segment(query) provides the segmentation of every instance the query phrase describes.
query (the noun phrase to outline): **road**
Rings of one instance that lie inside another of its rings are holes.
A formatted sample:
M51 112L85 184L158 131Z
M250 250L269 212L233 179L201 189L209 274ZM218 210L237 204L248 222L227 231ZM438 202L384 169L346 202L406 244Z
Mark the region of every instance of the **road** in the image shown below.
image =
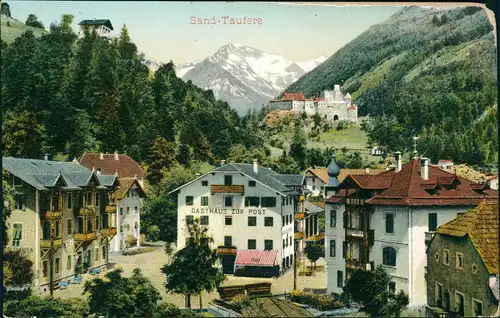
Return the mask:
M185 306L184 300L184 296L176 294L167 293L164 286L165 277L161 271L161 267L169 262L169 257L164 252L162 247L157 247L152 251L134 255L126 256L115 254L110 254L109 262L114 264L115 268L123 268L123 276L131 276L134 268L140 268L145 276L149 278L154 286L161 294L163 300L174 304L182 308ZM227 279L222 286L244 284L262 282L272 282L271 290L273 294L279 294L293 291L293 270L291 269L279 278L260 278L238 277L231 275L226 275ZM310 288L319 289L326 288L326 274L324 270L322 259L317 262L318 270L313 276L297 276L297 287L300 291L305 288ZM92 278L88 275L84 275L84 280L81 285L70 285L66 290L55 290L54 296L66 299L74 297L84 297L82 294L83 285L85 281ZM204 292L202 296L204 307L210 301L219 297L216 291L208 294ZM199 301L196 295L191 301L193 309L199 308ZM105 273L99 274L102 278Z

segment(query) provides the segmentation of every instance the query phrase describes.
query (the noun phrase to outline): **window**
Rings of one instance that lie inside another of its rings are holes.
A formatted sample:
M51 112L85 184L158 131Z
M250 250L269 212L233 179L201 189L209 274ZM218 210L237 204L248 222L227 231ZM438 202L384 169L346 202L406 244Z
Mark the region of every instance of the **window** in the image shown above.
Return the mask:
M256 217L254 216L249 216L248 219L248 226L256 226Z
M337 211L335 210L330 210L330 227L336 227Z
M273 240L265 240L264 243L264 249L267 250L273 250Z
M86 204L87 206L92 205L92 192L87 192L87 200Z
M254 239L248 239L248 250L251 250L256 249L256 240Z
M194 224L194 216L190 215L186 216L186 223L187 225L191 225Z
M315 189L316 191L316 186L314 184L312 187L313 192Z
M439 262L440 258L440 256L439 252L436 252L435 255L435 261L438 262Z
M225 225L232 225L232 216L225 216Z
M201 182L202 184L202 186L208 186L208 181L205 180Z
M437 213L429 213L428 216L428 228L429 232L433 232L436 231L437 227Z
M435 285L435 302L437 307L443 307L443 288L441 284L437 283Z
M193 196L186 196L185 198L186 206L192 206L193 204Z
M96 247L94 255L95 257L95 262L98 262L99 260L99 249L97 248Z
M463 254L461 253L456 253L456 268L459 269L463 269Z
M248 186L251 187L256 187L256 181L252 181L252 180L248 182Z
M388 213L386 214L385 225L385 229L386 233L393 234L394 232L394 214L390 213Z
M282 225L285 226L286 225L286 221L285 216L282 216Z
M15 196L15 201L16 199L15 205L15 209L18 210L24 210L25 208L25 196L19 194Z
M289 267L289 256L287 256L285 260L285 267Z
M344 229L348 228L348 216L347 212L343 212L343 227Z
M337 271L337 287L342 288L343 286L343 272L341 271Z
M314 178L316 177L312 177L312 182L314 183L316 179Z
M265 217L264 220L265 226L272 227L273 225L273 217Z
M42 263L42 271L43 277L47 277L48 273L48 261L46 260L45 259Z
M98 192L96 193L95 194L95 205L98 206L99 206L99 201L100 193Z
M443 264L448 265L449 265L449 251L445 249L443 251Z
M72 193L67 193L67 208L70 209L72 208Z
M201 206L208 206L209 204L209 200L208 196L203 196L205 197L201 197Z
M224 239L224 246L227 247L231 247L232 245L232 237L230 236L225 236Z
M233 203L233 197L231 196L225 196L224 199L224 206L227 207L232 207Z
M73 233L72 226L72 219L68 219L67 222L67 235L71 235Z
M343 252L343 258L346 258L347 252L347 242L345 241L343 241L343 249L342 254Z
M120 208L120 215L122 216L124 212L124 208Z
M204 215L206 216L201 216L200 219L200 225L208 225L209 223L209 216L208 216Z
M276 197L262 197L261 200L261 206L264 207L276 207Z
M131 213L130 212L130 207L127 207L127 214Z
M396 251L394 248L390 247L387 247L383 248L383 265L390 266L396 266Z
M285 239L282 240L283 246L284 249L286 247L286 243Z
M232 175L225 175L224 178L224 185L232 185L233 181Z
M22 238L22 224L20 223L14 223L13 226L13 241L12 246L15 247L20 247Z
M289 239L289 245L292 246L292 236L290 236Z
M68 255L67 258L67 270L73 270L72 265L72 255Z
M250 206L254 207L258 207L259 205L260 198L258 197L245 197L245 205L246 207Z
M58 274L60 271L60 258L58 257L56 257L54 263L55 263L54 265L55 271L54 269L55 274Z
M456 311L457 311L459 316L464 317L464 295L458 292L455 292L455 299Z
M99 216L96 216L95 219L95 229L97 230L101 229L100 228Z
M106 251L106 246L102 246L102 259L105 260L106 260L106 253L107 249Z
M473 316L477 317L479 316L483 316L483 307L482 302L474 299L472 299L473 309Z
M472 273L475 274L477 273L478 269L478 268L477 264L473 263L475 264L472 264Z
M391 293L395 293L396 291L396 283L394 282L390 282L388 286L389 292Z
M330 257L336 257L336 241L334 240L330 240Z

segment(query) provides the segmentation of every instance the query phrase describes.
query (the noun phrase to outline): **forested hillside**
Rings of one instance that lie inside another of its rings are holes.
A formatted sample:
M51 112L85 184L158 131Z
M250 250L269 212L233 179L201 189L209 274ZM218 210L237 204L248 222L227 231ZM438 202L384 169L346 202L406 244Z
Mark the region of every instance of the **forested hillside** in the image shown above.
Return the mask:
M445 10L409 7L401 10L385 22L372 27L342 48L322 64L290 86L286 92L303 92L309 97L318 95L321 90L331 88L336 84L342 84L345 91L350 92L359 108L360 115L370 115L373 120L365 126L372 143L388 146L389 150L411 150L412 136L417 135L421 137L418 143L418 151L434 160L448 158L461 162L484 165L498 162L497 113L496 49L491 25L483 9L475 7L467 7Z

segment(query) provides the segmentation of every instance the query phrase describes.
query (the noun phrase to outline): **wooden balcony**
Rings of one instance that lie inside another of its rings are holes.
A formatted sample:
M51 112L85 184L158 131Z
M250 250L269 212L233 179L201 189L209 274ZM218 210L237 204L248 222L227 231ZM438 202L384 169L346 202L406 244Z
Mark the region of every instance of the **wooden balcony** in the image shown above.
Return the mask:
M105 208L105 212L108 213L116 213L117 211L117 206L115 205L107 205Z
M311 236L306 239L308 241L319 241L323 239L324 239L325 236L324 233L319 233L321 234L313 235Z
M294 239L296 240L300 240L304 239L304 232L295 232L294 235Z
M45 211L44 215L43 213L43 218L44 220L61 219L63 214L63 211L61 210L52 210L48 211Z
M211 185L210 188L211 194L225 193L238 194L244 194L244 185Z
M355 259L350 260L346 259L346 267L349 269L355 270L359 269L364 270L366 269L365 263L361 261L359 261Z
M90 232L88 233L75 233L74 236L74 240L80 242L86 242L94 240L97 238L96 232Z
M352 238L363 239L364 237L364 232L362 229L350 228L346 228L346 232L345 234L347 238Z
M305 217L305 213L301 212L300 213L296 213L296 220L299 221L304 219Z
M217 255L236 255L237 253L237 248L234 246L218 246L217 251Z
M97 208L94 206L88 206L86 207L81 207L78 211L78 215L81 216L91 216L96 214Z
M112 227L108 228L105 228L101 229L101 232L102 236L106 237L115 236L117 233L117 229Z
M43 249L49 249L51 246L51 240L49 239L41 239L40 242L40 247ZM62 238L57 238L53 240L53 247L56 248L62 246Z

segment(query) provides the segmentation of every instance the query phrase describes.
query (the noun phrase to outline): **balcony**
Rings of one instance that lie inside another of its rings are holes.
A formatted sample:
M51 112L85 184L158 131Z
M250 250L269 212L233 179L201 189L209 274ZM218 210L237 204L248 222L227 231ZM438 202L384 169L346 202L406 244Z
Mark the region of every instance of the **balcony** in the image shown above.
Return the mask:
M49 211L45 211L45 213L43 215L44 220L61 219L63 214L63 211L61 210L51 210Z
M112 227L108 228L103 228L101 231L102 236L106 237L115 236L117 233L117 229Z
M304 219L305 217L305 213L301 212L302 213L297 213L296 216L296 220L299 221Z
M358 238L363 239L364 237L364 231L360 229L352 228L346 228L346 237Z
M88 206L86 207L81 207L78 211L78 215L81 216L90 216L95 215L97 210L95 206Z
M294 235L294 239L296 240L300 240L304 239L304 232L295 232Z
M325 236L324 233L319 233L321 234L313 235L307 238L307 241L319 241L323 239L324 239Z
M43 249L49 249L51 246L51 240L49 239L41 239L40 242L40 247ZM53 247L56 248L62 246L62 238L57 238L53 240Z
M80 242L86 242L94 240L97 238L96 232L90 232L88 233L75 233L74 236L74 240Z
M237 248L234 246L218 246L217 251L217 255L236 255L237 253Z
M116 213L117 211L117 206L115 205L107 205L105 208L105 212L108 213Z
M244 185L211 185L210 190L212 195L213 194L224 193L224 194L228 193L233 194L244 194Z
M346 267L349 269L355 270L358 269L362 269L362 270L366 269L365 264L364 262L359 261L355 259L350 260L346 259Z

